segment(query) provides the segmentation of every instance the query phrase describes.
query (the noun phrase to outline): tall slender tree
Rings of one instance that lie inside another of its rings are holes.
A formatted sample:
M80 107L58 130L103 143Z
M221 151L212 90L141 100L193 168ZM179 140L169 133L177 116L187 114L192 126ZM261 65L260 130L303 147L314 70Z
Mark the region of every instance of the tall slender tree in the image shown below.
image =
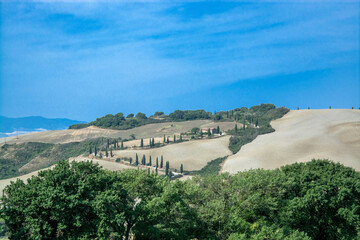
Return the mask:
M132 157L130 157L129 160L130 165L132 165Z
M138 166L139 164L138 155L136 153L135 165Z
M169 174L169 161L166 161L165 174L167 177Z
M180 169L180 173L183 173L183 164L181 164Z
M169 137L167 137L167 143L171 142L169 141Z
M108 148L106 148L105 153L106 157L108 157Z
M152 166L152 159L150 155L149 160L149 166Z
M176 135L174 135L173 140L174 144L176 141Z
M161 155L160 167L162 170L163 166L163 156Z
M158 157L156 157L156 168L160 167L159 166Z
M97 153L97 149L95 145L94 150L94 154L96 157Z
M217 126L217 133L220 133L220 128L221 127Z
M113 157L112 149L110 149L110 156Z
M90 146L89 153L91 156L92 152L92 147Z
M165 135L164 134L163 142L165 145L166 141Z
M140 147L143 147L143 138L141 138Z
M121 149L124 149L123 139L121 142Z
M142 165L146 165L146 159L145 155L143 155L142 160Z
M209 127L208 129L207 134L209 136L211 136L211 132Z

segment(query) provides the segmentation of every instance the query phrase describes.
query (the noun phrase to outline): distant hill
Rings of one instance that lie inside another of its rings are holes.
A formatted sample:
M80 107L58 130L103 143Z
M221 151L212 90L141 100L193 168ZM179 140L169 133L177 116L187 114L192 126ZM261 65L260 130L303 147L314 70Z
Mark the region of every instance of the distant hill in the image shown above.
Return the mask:
M34 116L18 118L11 118L0 116L0 137L19 135L34 132L50 130L58 130L67 129L70 125L82 123L84 122L79 121L62 118L51 119L38 116Z

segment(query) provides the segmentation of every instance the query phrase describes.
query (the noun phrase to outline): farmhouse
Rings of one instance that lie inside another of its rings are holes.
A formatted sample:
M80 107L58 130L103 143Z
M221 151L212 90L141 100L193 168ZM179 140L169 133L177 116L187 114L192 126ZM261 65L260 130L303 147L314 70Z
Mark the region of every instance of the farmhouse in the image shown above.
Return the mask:
M210 129L211 134L213 134L218 133L216 128L203 128L200 130L204 133L207 133L209 130Z

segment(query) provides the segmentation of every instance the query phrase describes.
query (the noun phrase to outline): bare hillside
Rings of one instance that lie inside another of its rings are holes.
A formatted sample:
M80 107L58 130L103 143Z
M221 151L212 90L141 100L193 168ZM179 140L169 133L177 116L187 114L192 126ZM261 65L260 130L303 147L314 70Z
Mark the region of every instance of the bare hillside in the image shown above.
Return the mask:
M298 111L291 111L282 118L270 123L276 131L269 134L259 136L252 142L242 147L238 153L228 158L224 164L223 171L233 173L244 170L257 168L272 169L288 164L309 161L314 158L323 158L332 160L354 168L358 171L360 170L360 110L302 110Z
M195 127L204 128L220 126L220 130L224 131L233 128L235 123L233 122L214 122L210 120L193 120L195 121L173 122L150 124L127 130L117 130L105 129L92 126L82 129L78 129L58 130L34 133L6 138L7 143L37 142L52 143L64 143L80 141L91 138L105 137L108 138L117 138L130 139L133 133L137 139L155 137L162 137L163 135L172 136L172 135L188 131ZM0 144L4 143L5 139L0 137Z
M231 155L231 151L228 149L229 141L230 136L226 136L214 139L209 139L190 141L181 143L173 144L158 148L143 150L118 150L112 152L118 157L132 157L135 162L135 155L138 154L139 162L144 154L146 156L146 160L148 163L150 155L152 158L152 165L155 165L156 157L160 158L162 154L165 161L169 161L171 168L179 169L181 164L183 164L185 170L199 170L203 167L210 161L215 159L219 157L223 157L227 155Z

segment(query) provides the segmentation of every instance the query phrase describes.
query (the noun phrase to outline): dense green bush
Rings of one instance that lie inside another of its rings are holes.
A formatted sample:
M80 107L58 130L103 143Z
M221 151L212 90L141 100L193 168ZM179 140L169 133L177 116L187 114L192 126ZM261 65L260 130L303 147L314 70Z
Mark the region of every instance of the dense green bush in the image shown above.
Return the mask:
M240 172L232 176L228 174L214 175L207 177L196 177L187 181L170 181L166 178L139 170L127 170L120 172L103 171L99 166L86 162L75 163L61 162L53 169L41 172L39 176L33 177L25 184L19 180L6 187L0 209L0 218L4 219L9 230L10 239L130 239L172 239L316 239L360 239L360 173L342 165L325 160L314 160L307 163L299 163L272 170L255 170Z

